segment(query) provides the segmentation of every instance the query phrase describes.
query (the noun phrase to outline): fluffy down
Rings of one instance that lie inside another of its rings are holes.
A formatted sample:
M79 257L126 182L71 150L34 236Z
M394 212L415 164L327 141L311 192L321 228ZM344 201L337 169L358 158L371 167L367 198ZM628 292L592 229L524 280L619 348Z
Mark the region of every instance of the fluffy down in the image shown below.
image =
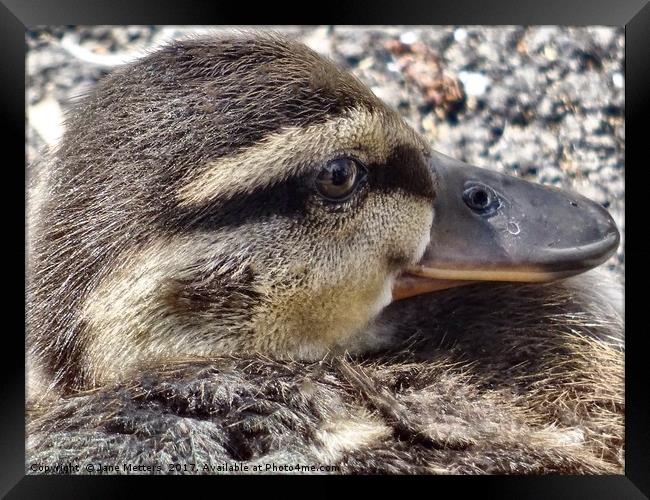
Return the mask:
M144 368L134 380L50 402L44 401L28 409L28 463L52 464L79 461L81 474L87 462L161 466L161 473L170 473L170 464L196 464L197 471L171 469L176 473L204 473L233 462L255 465L319 465L336 466L339 473L440 473L444 474L559 473L622 473L624 436L624 362L622 313L611 297L622 296L620 287L599 271L561 282L542 286L505 284L473 286L396 303L385 311L375 328L378 335L392 334L396 348L364 357L333 358L313 363L277 362L257 357L180 360L176 363Z

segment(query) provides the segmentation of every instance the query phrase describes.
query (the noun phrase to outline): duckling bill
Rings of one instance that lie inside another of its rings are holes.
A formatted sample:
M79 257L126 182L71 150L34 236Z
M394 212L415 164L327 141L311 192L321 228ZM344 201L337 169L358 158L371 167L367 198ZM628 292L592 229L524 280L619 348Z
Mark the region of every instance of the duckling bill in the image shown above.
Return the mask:
M620 240L619 233L612 218L602 206L580 195L516 178L485 169L470 166L434 151L430 161L430 171L436 185L444 188L436 190L437 195L433 203L434 211L430 242L423 257L417 265L410 266L396 282L392 297L397 300L420 294L481 281L546 282L579 274L601 264L615 252Z

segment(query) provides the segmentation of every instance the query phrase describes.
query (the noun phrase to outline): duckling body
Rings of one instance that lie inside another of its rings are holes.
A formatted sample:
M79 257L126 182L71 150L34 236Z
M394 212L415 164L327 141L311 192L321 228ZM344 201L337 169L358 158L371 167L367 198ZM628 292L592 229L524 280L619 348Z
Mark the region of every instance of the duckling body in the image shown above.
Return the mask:
M620 473L623 469L624 415L622 320L604 289L617 290L605 272L593 272L561 282L541 285L504 284L497 287L479 285L422 296L394 303L379 319L399 329L403 340L386 353L366 357L331 358L320 362L286 362L255 356L187 360L149 369L127 382L60 400L45 411L36 407L28 428L28 455L33 463L125 463L146 465L155 473L257 473L257 469L269 473L443 473L459 474L558 473L563 474ZM289 469L297 464L317 468Z
M550 284L481 283L390 303L401 273L407 269L431 279L431 268L446 279L466 279L490 261L489 276L541 281L595 266L611 248L558 262L559 252L532 252L517 239L494 231L502 217L516 217L523 204L502 194L495 208L480 206L480 217L465 215L468 229L485 236L485 252L451 270L449 256L431 250L434 236L440 250L459 243L452 224L444 224L445 207L456 206L444 192L446 161L431 155L429 145L357 81L299 44L271 37L245 37L178 42L113 74L73 113L62 143L37 178L31 205L28 341L34 386L30 399L28 455L32 461L89 460L164 465L176 460L212 465L233 459L253 466L274 461L337 465L342 472L614 472L622 467L622 318L608 295L615 285L587 286L589 274ZM599 211L584 215L598 222L583 238L613 239L609 221ZM463 169L450 171L451 181L467 186ZM570 247L590 247L574 240Z

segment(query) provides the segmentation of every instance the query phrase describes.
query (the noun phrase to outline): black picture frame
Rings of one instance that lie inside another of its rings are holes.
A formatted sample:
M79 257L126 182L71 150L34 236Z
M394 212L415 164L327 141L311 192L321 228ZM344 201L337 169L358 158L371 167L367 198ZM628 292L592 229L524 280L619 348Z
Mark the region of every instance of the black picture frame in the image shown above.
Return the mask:
M243 5L205 1L157 0L114 0L110 2L67 0L0 0L0 91L6 148L3 152L5 201L3 224L5 231L5 279L10 276L18 283L10 289L8 280L3 301L5 316L3 337L6 343L0 366L4 373L0 387L0 447L3 459L0 469L0 494L12 498L124 496L133 486L132 478L25 476L24 448L25 444L24 403L25 377L24 354L24 297L17 292L24 280L25 247L25 226L20 214L20 205L24 207L25 175L16 168L25 158L25 29L37 25L150 24L197 24L248 25L265 24L411 24L464 25L468 24L569 25L598 25L625 26L626 46L625 66L626 182L630 195L626 197L626 266L637 270L626 274L626 299L643 293L643 244L635 233L635 220L649 213L641 204L647 199L642 175L648 169L644 133L650 102L650 6L646 0L544 0L511 0L472 2L468 0L376 2L364 5L357 2L339 2L282 9L276 3ZM644 327L633 328L638 311L626 300L626 463L624 476L585 476L401 478L379 478L373 482L385 490L391 484L404 493L404 486L422 486L430 494L443 485L461 495L468 488L477 490L481 495L522 498L648 498L650 494L650 463L648 453L650 439L644 339L647 334ZM348 478L338 478L332 493L347 485ZM327 490L303 490L301 494L312 496ZM231 478L219 478L221 488L232 484Z

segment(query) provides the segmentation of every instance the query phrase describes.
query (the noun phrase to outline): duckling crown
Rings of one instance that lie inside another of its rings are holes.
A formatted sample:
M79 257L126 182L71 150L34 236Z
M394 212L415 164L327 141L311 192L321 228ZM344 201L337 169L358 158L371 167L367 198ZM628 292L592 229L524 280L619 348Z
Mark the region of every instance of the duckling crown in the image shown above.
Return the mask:
M300 44L272 36L241 36L224 38L200 38L176 42L111 74L71 112L61 144L34 174L30 203L28 341L33 362L56 385L68 388L88 386L121 376L145 363L195 356L257 351L280 357L314 358L357 342L369 321L389 302L392 279L403 266L418 261L429 239L434 188L426 163L430 146L355 78ZM341 185L341 175L347 175L352 189L345 197L331 199L320 191L319 182Z

